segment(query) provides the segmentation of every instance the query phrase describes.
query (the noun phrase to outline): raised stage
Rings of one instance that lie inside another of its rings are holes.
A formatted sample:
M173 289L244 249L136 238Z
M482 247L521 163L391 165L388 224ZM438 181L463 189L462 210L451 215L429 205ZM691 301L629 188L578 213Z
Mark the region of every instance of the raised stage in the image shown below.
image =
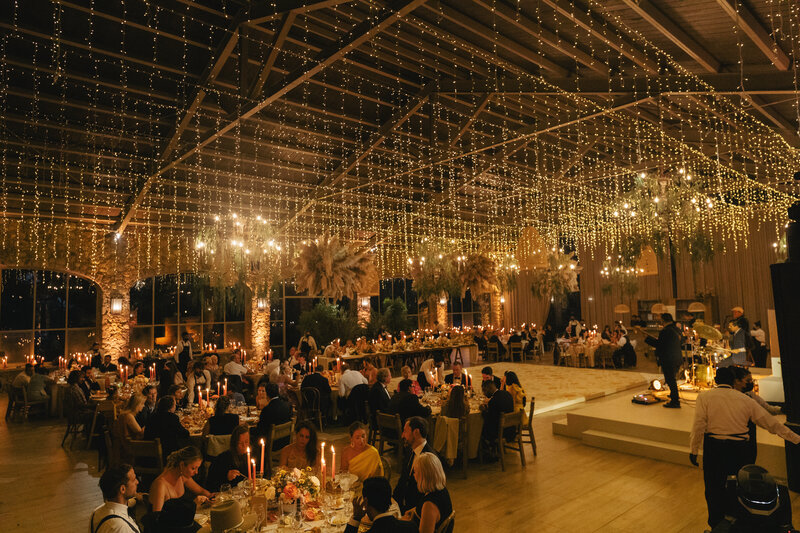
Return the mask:
M635 389L630 396L623 395L591 402L586 406L567 413L565 418L552 423L553 434L579 439L586 445L689 466L689 438L695 410L693 401L682 401L682 409L664 409L661 403L650 405L641 405L630 403ZM757 427L758 457L757 463L779 477L786 478L784 440Z

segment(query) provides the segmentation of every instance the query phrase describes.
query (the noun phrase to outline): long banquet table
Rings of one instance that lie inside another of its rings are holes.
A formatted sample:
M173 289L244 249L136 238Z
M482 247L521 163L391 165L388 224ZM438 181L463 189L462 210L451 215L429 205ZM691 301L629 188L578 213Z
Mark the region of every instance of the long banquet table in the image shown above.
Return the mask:
M377 351L351 354L338 357L341 361L349 365L360 365L365 357L380 358L380 368L391 365L398 371L405 363L414 368L418 368L423 361L437 354L442 354L449 363L455 360L456 353L460 352L464 366L470 366L471 361L477 361L477 344L471 343L426 347L408 350ZM337 357L329 357L319 356L318 361L324 368L329 369L337 362Z

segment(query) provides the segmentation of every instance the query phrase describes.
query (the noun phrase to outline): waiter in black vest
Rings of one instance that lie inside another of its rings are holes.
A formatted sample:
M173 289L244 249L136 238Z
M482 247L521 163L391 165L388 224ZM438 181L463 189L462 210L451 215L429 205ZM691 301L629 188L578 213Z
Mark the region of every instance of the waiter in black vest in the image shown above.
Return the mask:
M180 371L188 378L186 375L187 366L192 357L191 337L189 332L184 332L181 339L178 342L176 347L177 359L178 359L177 364Z
M680 408L680 400L676 377L682 363L681 345L683 337L670 313L663 313L660 318L664 325L657 338L646 337L645 342L655 348L656 359L664 374L665 381L670 390L670 401L663 405L667 408Z

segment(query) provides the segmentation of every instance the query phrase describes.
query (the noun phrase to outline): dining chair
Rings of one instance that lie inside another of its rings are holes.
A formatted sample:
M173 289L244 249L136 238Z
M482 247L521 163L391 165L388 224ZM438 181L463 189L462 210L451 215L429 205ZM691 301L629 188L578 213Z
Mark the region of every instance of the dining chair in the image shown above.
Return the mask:
M487 360L494 362L498 361L499 357L499 350L497 344L493 342L489 342L487 346Z
M500 417L497 447L500 457L501 469L505 472L505 450L508 449L519 452L522 466L526 465L525 455L522 445L522 409L512 413L502 413ZM509 428L516 428L514 440L510 442L505 439L504 431ZM516 446L511 443L516 442Z
M47 406L50 399L33 400L29 400L28 395L27 386L23 387L13 388L14 413L21 414L23 422L27 422L30 413L32 409L40 409L45 415L47 412Z
M274 453L273 446L275 442L285 438L291 439L292 435L292 429L295 423L293 420L288 422L271 426L271 430L265 443L265 474L268 478L272 476L272 466L278 466L280 458L280 453Z
M301 394L301 402L300 411L298 415L298 420L312 420L318 424L318 431L322 431L323 429L320 392L317 388L311 387L300 388Z
M113 400L104 400L97 403L90 428L87 441L86 450L90 449L93 441L95 437L99 438L103 436L103 431L105 427L109 427L116 420L117 414L117 410L116 405Z
M84 414L85 412L74 407L69 399L69 394L65 398L65 408L67 416L67 425L65 433L62 439L61 446L63 447L68 437L72 435L72 439L70 442L70 450L74 444L75 436L82 433L85 429Z
M389 461L384 457L380 457L383 470L383 477L389 481L391 481L392 470Z
M129 440L128 446L130 451L134 458L132 466L134 467L135 471L142 479L140 486L142 491L146 491L152 482L164 470L164 464L161 440L157 438L153 440Z
M112 436L108 429L104 429L103 433L105 445L105 468L108 468L116 466L117 461L116 461L112 452L113 448ZM98 463L98 470L102 469Z
M528 420L527 424L523 426L522 443L530 444L535 457L537 454L537 446L536 444L533 426L533 419L535 403L535 399L531 397L530 404L530 411L528 415Z
M375 414L380 437L379 440L379 455L383 455L385 442L393 447L399 461L402 461L402 453L403 447L402 436L403 426L401 418L399 414L390 414L379 411Z
M522 344L519 342L509 342L508 345L508 350L511 362L515 362L518 356L520 362L524 362L524 357L523 353Z
M440 524L438 528L436 528L435 533L451 533L454 529L455 510L453 510L447 518Z

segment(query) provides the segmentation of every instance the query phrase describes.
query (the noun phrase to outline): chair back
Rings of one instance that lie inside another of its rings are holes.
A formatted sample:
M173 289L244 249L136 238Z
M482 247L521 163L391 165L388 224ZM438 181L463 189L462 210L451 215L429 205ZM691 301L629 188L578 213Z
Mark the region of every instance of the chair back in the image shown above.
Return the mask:
M501 413L499 425L500 432L504 429L512 427L516 427L519 432L522 427L523 414L523 410L521 409L511 413Z
M392 470L389 461L384 457L380 457L381 461L383 470L383 476L389 481L391 481Z
M116 458L112 452L113 446L111 434L109 430L105 428L104 433L104 438L106 449L106 468L117 466L116 462Z
M381 434L387 437L391 436L394 439L400 438L403 430L403 425L399 414L390 414L379 411L376 414L376 422Z
M493 360L497 360L499 357L499 349L496 342L489 341L487 345L487 358Z
M361 421L363 423L368 423L366 408L366 405L368 401L369 389L368 385L364 384L359 384L352 389L348 398L349 404L357 420Z
M453 531L454 527L455 510L453 510L447 518L440 524L438 528L436 528L435 533L450 533Z
M205 445L206 457L215 457L229 449L231 435L207 435Z
M23 405L26 403L26 399L27 395L25 387L13 387L12 385L11 391L11 395L14 402L17 402Z
M320 409L320 392L317 388L313 387L306 387L301 389L302 406L304 410L316 411Z
M111 425L110 424L117 419L118 413L117 404L112 400L104 400L97 403L98 412L104 415L107 424Z
M157 476L163 471L164 467L161 442L158 437L154 440L130 440L128 444L129 449L134 457L134 462L133 466L138 474L149 474Z
M269 439L270 450L272 443L283 438L291 438L292 434L293 424L295 424L291 420L285 423L274 425L271 428Z

